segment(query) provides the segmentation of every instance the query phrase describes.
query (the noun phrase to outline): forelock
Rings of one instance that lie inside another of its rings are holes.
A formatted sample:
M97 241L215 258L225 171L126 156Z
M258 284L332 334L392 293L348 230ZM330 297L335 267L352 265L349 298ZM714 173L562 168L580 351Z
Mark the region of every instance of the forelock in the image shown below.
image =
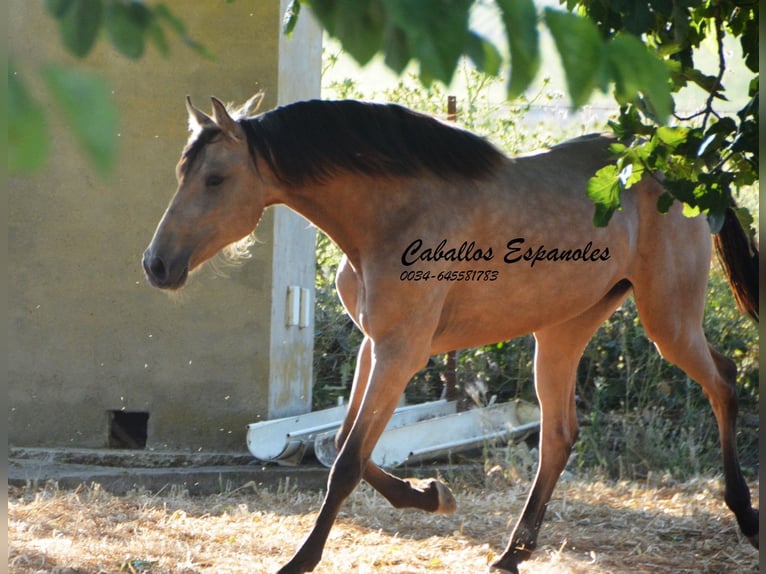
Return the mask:
M192 168L195 164L203 149L218 136L223 132L218 127L206 127L193 133L183 151L178 166L178 174L183 175L189 173Z

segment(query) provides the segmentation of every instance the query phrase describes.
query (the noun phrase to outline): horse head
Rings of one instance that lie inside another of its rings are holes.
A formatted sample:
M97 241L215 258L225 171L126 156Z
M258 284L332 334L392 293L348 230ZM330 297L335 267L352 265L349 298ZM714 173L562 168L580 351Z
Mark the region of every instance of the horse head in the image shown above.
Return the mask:
M238 120L256 108L262 99L262 94L257 94L232 116L221 101L212 97L213 114L209 116L194 106L188 96L186 100L191 135L176 167L177 189L159 224L151 241L143 256L143 268L150 283L158 288L179 289L184 285L190 273L225 247L246 237L252 232L260 219L266 204L262 182L248 144L245 132Z

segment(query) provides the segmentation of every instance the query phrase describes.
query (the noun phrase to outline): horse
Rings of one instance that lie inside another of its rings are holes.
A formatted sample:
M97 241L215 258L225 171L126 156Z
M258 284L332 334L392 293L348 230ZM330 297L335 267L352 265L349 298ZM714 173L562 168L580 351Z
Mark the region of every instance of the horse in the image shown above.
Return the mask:
M483 137L398 105L343 101L306 100L257 114L258 94L237 110L212 97L212 116L186 101L191 134L176 167L178 186L141 261L146 277L153 287L181 289L191 272L223 248L251 234L268 206L282 204L303 215L338 244L344 255L337 269L336 286L341 303L362 333L347 413L336 437L338 453L329 473L326 493L311 532L279 573L302 573L314 570L342 503L363 479L397 508L411 507L437 513L453 513L457 502L447 485L436 479L400 479L375 464L370 456L408 381L434 354L499 342L532 332L535 340L534 381L541 412L538 469L525 504L502 555L489 567L494 571L518 573L518 565L532 555L548 503L578 434L575 400L576 367L591 336L632 292L646 334L665 358L682 369L703 388L717 419L725 484L725 500L745 536L757 547L759 524L736 452L736 365L709 345L701 328L712 249L710 227L704 216L686 218L677 202L663 215L656 207L663 190L661 174L647 176L622 194L622 206L605 228L592 225L593 205L584 192L590 177L610 160L610 139L600 135L580 137L538 153L509 158ZM715 243L731 276L730 284L742 309L758 321L758 249L730 212Z

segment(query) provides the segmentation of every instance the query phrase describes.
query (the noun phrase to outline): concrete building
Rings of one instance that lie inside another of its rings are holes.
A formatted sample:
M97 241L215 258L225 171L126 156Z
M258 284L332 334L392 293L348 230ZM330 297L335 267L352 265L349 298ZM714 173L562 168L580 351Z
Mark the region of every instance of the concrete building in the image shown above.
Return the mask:
M175 188L174 168L187 137L184 97L189 93L200 108L209 110L209 95L240 104L259 89L267 94L262 110L292 101L320 96L321 31L305 10L292 39L282 36L279 24L288 0L224 3L166 0L169 7L183 19L189 33L215 54L215 60L206 60L174 38L167 59L149 44L144 57L134 62L119 56L104 38L84 60L76 61L63 51L55 21L45 14L43 2L12 2L8 9L9 44L15 64L38 95L43 93L38 71L49 62L71 64L100 73L109 83L120 114L120 150L116 170L109 180L98 178L48 100L42 99L50 120L51 154L44 170L28 177L12 177L9 182L9 443L13 446L78 447L131 447L161 450L245 451L246 423L311 410L313 316L307 325L287 325L288 292L303 296L310 309L313 305L314 231L305 220L283 207L268 209L258 229L251 259L238 267L201 270L178 297L150 288L143 277L139 259Z

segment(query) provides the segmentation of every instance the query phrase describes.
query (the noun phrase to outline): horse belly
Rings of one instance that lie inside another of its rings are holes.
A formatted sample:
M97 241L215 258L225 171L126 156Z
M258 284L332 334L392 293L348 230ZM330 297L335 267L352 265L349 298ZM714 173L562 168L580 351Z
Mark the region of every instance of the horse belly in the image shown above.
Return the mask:
M479 346L512 339L578 316L599 302L621 278L616 264L598 266L596 262L558 262L559 268L551 267L555 262L548 266L514 270L501 269L495 282L455 285L446 296L438 327L433 338L432 347L434 353Z

